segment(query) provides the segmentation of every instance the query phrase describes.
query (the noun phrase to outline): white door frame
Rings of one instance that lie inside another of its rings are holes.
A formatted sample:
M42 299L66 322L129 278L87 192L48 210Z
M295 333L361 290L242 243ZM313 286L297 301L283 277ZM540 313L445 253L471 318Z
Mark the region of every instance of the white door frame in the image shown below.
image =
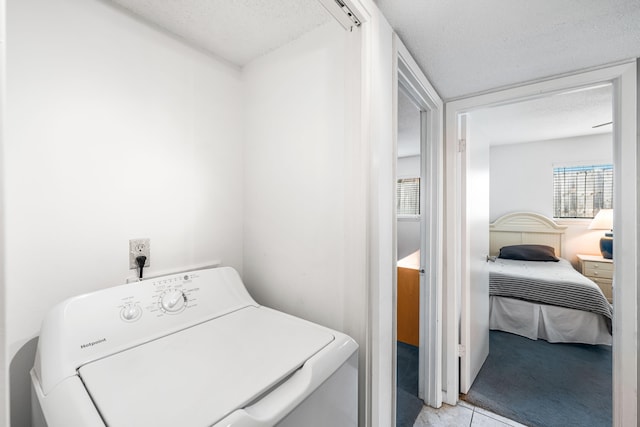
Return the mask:
M429 406L440 407L442 403L442 278L442 254L443 182L442 176L443 156L443 102L398 36L394 33L394 92L393 96L394 110L393 154L397 158L397 141L398 91L400 85L421 111L421 246L420 269L425 272L420 274L420 328L419 343L420 347L418 395ZM397 341L396 314L397 274L393 276L393 344ZM393 384L396 385L396 346L393 345ZM393 241L397 242L397 219L394 214ZM397 264L397 253L394 248L394 265ZM396 398L394 386L394 403ZM396 174L394 169L394 183Z
M391 301L391 295L382 295L379 283L391 282L391 260L385 265L379 261L392 252L392 229L385 230L379 225L385 222L390 225L392 217L391 201L393 188L390 178L386 181L389 188L379 189L387 170L392 171L391 145L392 135L391 111L392 101L392 64L391 29L381 16L372 0L340 0L361 22L356 29L339 4L333 0L318 0L350 34L347 48L350 54L345 68L346 76L345 88L349 92L345 119L348 144L345 148L345 161L350 167L346 181L350 216L346 219L346 227L350 230L345 253L348 258L345 262L346 283L351 284L345 291L344 323L350 328L344 331L359 342L358 405L358 426L379 427L390 425L393 415L392 394L391 307L386 313L380 301ZM382 157L386 143L389 153L388 164L375 164L374 159ZM379 208L388 205L388 212ZM390 65L384 69L380 64Z
M469 292L468 283L463 283L460 258L460 236L461 211L465 201L461 199L460 163L458 150L457 115L480 108L506 104L606 82L613 83L614 99L614 215L615 229L614 250L616 261L613 296L616 302L613 321L613 418L615 426L635 425L637 413L637 393L638 373L637 360L638 340L636 332L638 328L637 308L638 256L638 183L637 62L633 61L580 73L543 81L454 101L446 104L446 151L445 155L446 187L446 228L445 305L456 309L445 312L445 354L444 365L445 385L444 402L456 405L459 390L458 357L460 306L460 296Z
M393 361L393 278L396 271L394 245L394 167L396 160L393 154L393 62L393 31L372 0L341 0L359 20L361 24L356 30L344 17L342 9L332 0L319 0L344 28L354 35L350 40L351 63L347 65L347 87L351 96L346 126L350 143L345 154L352 166L348 202L354 215L347 219L351 237L346 254L349 258L346 266L347 282L352 285L346 290L345 320L349 319L355 330L346 331L360 343L359 370L359 426L382 427L392 426L395 421L393 390L394 386Z

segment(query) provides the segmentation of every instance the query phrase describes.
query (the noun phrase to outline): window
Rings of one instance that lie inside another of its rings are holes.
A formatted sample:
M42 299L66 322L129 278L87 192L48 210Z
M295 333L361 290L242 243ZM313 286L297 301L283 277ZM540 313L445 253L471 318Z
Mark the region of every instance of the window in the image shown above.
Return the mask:
M397 180L397 203L396 207L398 216L411 216L415 217L420 215L420 178L403 178Z
M554 218L593 218L599 210L605 208L609 209L613 208L613 165L609 164L602 165L558 167L553 169L554 200Z

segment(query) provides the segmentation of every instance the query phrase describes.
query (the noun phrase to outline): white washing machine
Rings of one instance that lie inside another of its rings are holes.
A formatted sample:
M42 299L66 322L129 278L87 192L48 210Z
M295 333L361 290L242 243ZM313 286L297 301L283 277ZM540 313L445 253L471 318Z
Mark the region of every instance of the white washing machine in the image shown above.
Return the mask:
M31 371L33 426L68 427L108 426L112 427L269 426L357 426L357 344L344 334L259 305L251 298L235 269L225 267L182 273L111 288L69 299L54 307L44 319L34 367Z

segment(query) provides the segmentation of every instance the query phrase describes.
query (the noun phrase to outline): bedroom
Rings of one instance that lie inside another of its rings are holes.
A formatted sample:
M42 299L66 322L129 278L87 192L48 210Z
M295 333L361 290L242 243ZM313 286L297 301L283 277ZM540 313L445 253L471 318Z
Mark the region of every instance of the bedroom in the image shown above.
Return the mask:
M585 272L581 259L599 260L599 266L612 267L614 262L600 257L599 240L607 230L593 229L593 218L601 208L611 208L613 194L612 175L613 151L611 127L612 107L611 85L601 85L519 103L475 111L470 114L468 134L476 143L480 138L490 144L489 165L490 255L497 256L503 246L520 243L538 243L555 247L557 256L567 260L566 267L579 281L586 280L575 272ZM500 296L509 296L499 281L499 275L509 271L512 263L526 264L528 279L533 265L545 267L558 266L552 262L512 261L499 259L489 265L491 280L490 327L534 339L542 339L555 343L577 342L591 344L578 351L597 353L604 377L592 376L605 383L579 397L570 388L561 399L557 399L560 387L552 388L554 378L546 378L541 374L539 380L550 384L549 389L532 387L530 392L545 395L535 396L536 402L547 402L547 421L568 412L575 421L584 415L581 425L611 424L611 352L607 349L611 342L610 326L611 318L591 313L561 309L557 315L549 307L541 306L540 311L519 313L520 304ZM496 368L495 358L505 356L503 345L516 345L502 336L503 332L492 332L489 356L468 394L469 401L487 400L486 382ZM512 387L510 395L499 393L492 398L505 398L502 409L508 415L526 424L538 425L545 411L533 411L526 405L503 408L516 401ZM546 341L525 341L522 345L530 345L537 358L548 357L547 365L557 365L553 351L576 351L571 344L554 344L545 347ZM559 376L566 375L565 382L580 384L583 378L570 377L588 365L567 367ZM592 277L601 287L593 286L593 291L611 297L610 280ZM542 234L534 234L535 222L547 219L554 221L541 227ZM610 316L607 301L601 296L595 298L605 314ZM528 359L517 363L534 369L535 364ZM534 288L526 288L527 298L534 300L540 297L529 294ZM574 185L569 192L561 186L571 180ZM523 212L541 215L541 219L518 214ZM558 286L554 287L561 299L565 296ZM511 232L514 226L519 230L516 238ZM516 387L526 393L526 383ZM558 300L551 300L551 304L565 304ZM581 177L576 187L575 176Z

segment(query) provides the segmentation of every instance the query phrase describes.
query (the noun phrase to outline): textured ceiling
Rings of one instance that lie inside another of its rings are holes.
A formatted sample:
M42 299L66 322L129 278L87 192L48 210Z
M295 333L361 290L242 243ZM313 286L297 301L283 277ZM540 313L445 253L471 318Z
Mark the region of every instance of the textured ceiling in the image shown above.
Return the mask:
M299 37L306 32L328 21L331 17L317 0L280 0L274 1L252 0L110 0L148 21L169 31L195 45L240 66Z
M594 128L594 126L612 121L612 90L611 85L601 87L569 92L541 98L472 112L473 123L479 123L483 133L488 137L491 145L495 145L556 139L571 137L607 133L612 133L612 125L607 125Z
M488 139L491 145L498 145L557 139L588 135L612 133L612 125L592 127L612 121L612 89L610 85L597 87L567 92L502 106L482 109L472 112L473 123L478 126ZM418 110L405 94L399 91L398 104L398 157L414 156L420 154L420 123Z
M449 0L375 0L443 98L449 99L640 56L640 0L485 0L481 1ZM331 17L317 0L110 0L144 19L196 45L240 66L299 37L306 32L328 21ZM611 96L609 88L562 95L481 111L474 114L482 118L494 144L550 139L610 131L611 125L594 130L591 126L611 119ZM406 96L399 98L399 156L417 154L419 150L419 113Z
M640 56L640 0L486 0L480 1L456 0L375 0L380 8L437 90L445 100ZM240 66L297 38L304 33L328 21L331 17L317 0L109 0L124 8L196 45Z
M382 11L439 93L445 100L623 60L640 57L640 0L495 0L472 1L466 0L375 0Z

